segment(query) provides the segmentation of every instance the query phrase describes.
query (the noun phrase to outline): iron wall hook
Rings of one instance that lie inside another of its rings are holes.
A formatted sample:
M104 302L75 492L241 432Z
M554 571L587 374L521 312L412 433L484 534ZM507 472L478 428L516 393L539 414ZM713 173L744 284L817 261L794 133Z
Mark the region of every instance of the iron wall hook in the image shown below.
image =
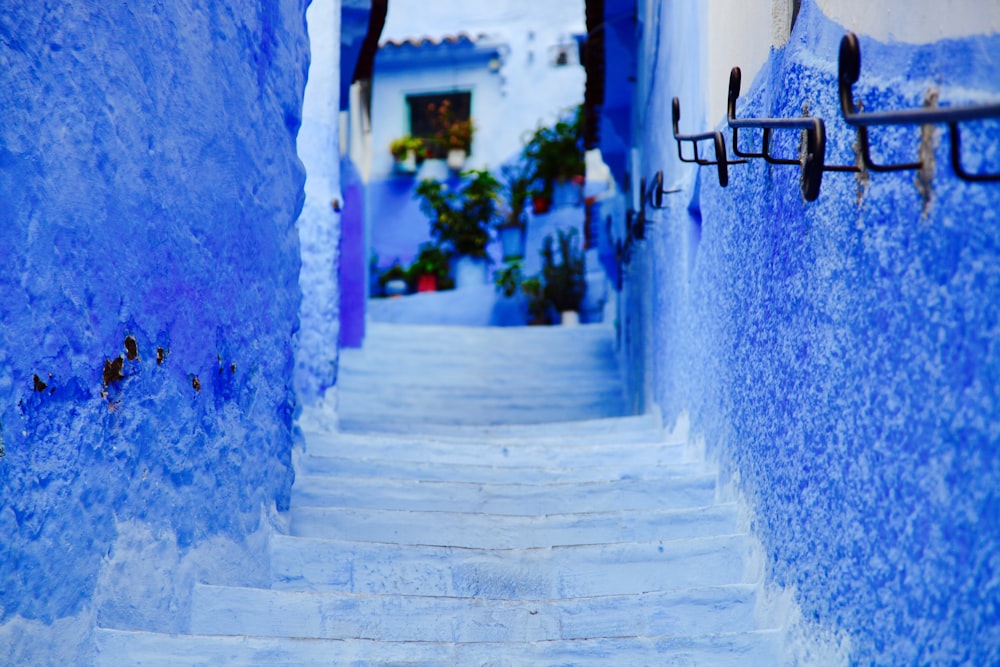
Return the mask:
M683 190L680 188L665 189L663 171L657 171L652 178L652 183L648 191L643 186L643 206L647 205L655 210L660 210L667 207L662 203L664 195L678 193Z
M803 197L807 201L815 201L819 196L823 172L858 172L859 168L853 165L825 165L826 132L823 119L811 117L789 118L753 118L737 119L736 114L736 106L741 90L741 69L735 66L731 71L728 94L727 115L728 123L733 133L733 150L737 156L751 158L762 158L770 164L800 166L801 170L800 184ZM797 160L773 157L770 150L771 131L784 129L800 130L806 132L806 152L801 160ZM763 130L762 147L760 152L745 152L739 149L738 132L740 128L754 128Z
M673 136L677 143L678 157L682 162L695 163L703 166L716 165L720 186L724 187L728 186L729 179L728 172L728 164L743 164L747 160L738 160L728 161L724 138L720 131L713 131L696 134L679 134L680 104L678 97L674 97L672 101L672 120ZM698 141L713 141L716 160L712 161L700 157L698 149ZM686 158L683 153L683 144L686 140L693 145L693 158Z
M650 221L647 219L646 212L647 207L657 210L667 208L663 203L663 195L682 192L681 188L664 189L663 184L664 179L662 171L657 171L652 178L652 183L647 189L645 176L640 179L640 191L641 197L639 210L635 211L628 211L626 218L628 241L645 239L646 229Z
M1000 103L994 103L954 107L909 109L881 112L859 112L854 103L852 89L860 77L861 59L858 36L849 32L842 38L839 54L839 90L841 110L846 122L856 128L861 155L866 167L875 172L918 169L923 166L921 162L887 165L876 164L871 160L868 126L946 124L949 128L951 162L956 175L963 180L976 182L1000 181L1000 173L968 173L961 164L961 140L958 122L1000 117Z

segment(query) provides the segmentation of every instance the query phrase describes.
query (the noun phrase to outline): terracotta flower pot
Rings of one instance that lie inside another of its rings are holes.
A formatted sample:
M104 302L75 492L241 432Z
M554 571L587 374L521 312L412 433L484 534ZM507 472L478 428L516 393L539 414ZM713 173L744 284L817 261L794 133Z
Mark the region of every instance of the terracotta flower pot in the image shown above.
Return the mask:
M433 292L437 291L437 276L432 274L425 274L418 277L416 290L418 293L427 292Z

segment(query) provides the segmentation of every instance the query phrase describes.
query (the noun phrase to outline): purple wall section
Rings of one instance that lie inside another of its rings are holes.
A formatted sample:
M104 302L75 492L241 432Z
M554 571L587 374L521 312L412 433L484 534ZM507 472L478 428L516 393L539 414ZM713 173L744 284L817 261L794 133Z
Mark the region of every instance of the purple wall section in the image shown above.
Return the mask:
M365 307L367 296L367 259L365 255L364 188L357 171L350 159L344 159L341 164L342 190L344 198L344 207L341 219L340 257L339 266L340 294L340 319L339 342L341 347L361 347L365 331Z

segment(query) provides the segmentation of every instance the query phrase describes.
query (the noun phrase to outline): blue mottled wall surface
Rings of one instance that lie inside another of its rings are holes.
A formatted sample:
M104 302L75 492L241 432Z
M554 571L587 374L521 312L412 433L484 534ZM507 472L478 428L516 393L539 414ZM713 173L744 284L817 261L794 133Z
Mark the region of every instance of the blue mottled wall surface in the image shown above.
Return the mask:
M110 3L95 1L70 3L8 2L0 16L0 408L3 456L0 467L0 622L15 615L47 622L78 613L92 595L103 558L110 558L118 522L137 520L174 535L181 550L218 535L238 542L258 526L262 506L287 505L290 489L292 333L297 329L299 260L294 221L302 203L304 174L295 152L308 54L302 0ZM125 337L134 337L138 356L130 360ZM121 357L121 376L104 365Z
M948 129L936 125L926 147L934 165L925 173L826 174L818 202L805 204L799 193L798 169L755 162L732 166L730 187L721 189L710 166L657 217L648 251L655 263L653 315L656 333L655 394L668 419L690 409L693 423L751 503L772 581L793 589L806 619L849 635L854 664L1000 664L1000 246L1000 184L968 184L957 179L948 161ZM862 77L854 92L869 111L921 106L929 91L937 91L942 106L1000 98L1000 35L915 46L861 38ZM854 135L841 118L837 95L837 52L844 31L806 1L788 46L775 51L752 87L744 80L745 116L797 116L806 111L827 120L827 163L855 164ZM676 149L669 136L671 82L661 78L643 111L663 123L648 125L642 143L648 165L665 164L669 183L696 167L669 163ZM1000 121L969 123L962 137L967 168L1000 171ZM910 162L918 157L922 133L914 130L873 130L873 151L881 161ZM795 156L798 134L777 134L779 151ZM725 109L712 110L712 123L722 121Z

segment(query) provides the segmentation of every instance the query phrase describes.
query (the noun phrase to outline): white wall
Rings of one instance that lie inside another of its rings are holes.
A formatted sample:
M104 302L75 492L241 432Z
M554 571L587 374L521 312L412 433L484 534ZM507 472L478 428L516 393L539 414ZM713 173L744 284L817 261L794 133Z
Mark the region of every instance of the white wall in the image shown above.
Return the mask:
M695 39L697 58L685 59L685 65L702 74L706 117L698 120L697 125L714 126L723 119L726 107L729 73L733 66L740 66L743 74L743 89L747 89L768 57L772 46L780 47L787 42L791 18L792 0L687 0L674 5L690 5L688 12L702 14L694 23L704 26L703 31L692 27L700 37ZM825 14L849 30L885 41L897 41L917 44L934 42L942 39L1000 32L1000 3L996 0L885 0L878 2L867 0L813 0ZM675 26L671 33L676 37L679 32ZM687 117L692 124L696 124L695 118Z
M308 405L322 398L335 379L339 325L339 292L337 262L340 221L331 204L334 199L341 200L339 156L340 0L313 0L307 12L311 58L303 105L303 122L298 136L297 151L306 169L305 202L298 224L302 262L299 283L302 290L301 319L296 351L295 387L301 404Z
M586 32L584 0L496 0L475 2L468 0L391 0L381 41L444 37L464 33L474 36L489 34L489 42L503 45L500 71L491 76L497 83L497 94L481 79L475 79L480 92L473 94L473 117L479 127L473 150L476 155L475 165L496 167L497 162L521 150L521 137L541 124L550 124L565 110L583 102L585 75L581 65L550 66L550 49L561 43L572 42L571 35ZM376 73L373 104L374 152L373 179L387 172L376 163L387 154L387 142L378 138L388 132L389 140L408 131L407 123L400 121L406 105L386 98L378 89L390 85L379 80L381 73ZM384 109L383 104L395 105L395 109ZM431 85L430 80L422 80L420 85Z
M391 141L410 132L406 96L411 95L456 90L471 91L471 114L477 128L467 168L479 168L497 165L511 153L510 140L502 113L504 102L499 74L488 70L484 61L478 60L465 67L436 66L423 69L377 70L373 86L372 111L372 178L386 178L393 170L393 159L388 150Z
M825 14L852 31L870 36L882 41L896 41L917 44L932 43L942 39L1000 33L1000 3L995 0L882 0L876 3L869 0L815 0Z

